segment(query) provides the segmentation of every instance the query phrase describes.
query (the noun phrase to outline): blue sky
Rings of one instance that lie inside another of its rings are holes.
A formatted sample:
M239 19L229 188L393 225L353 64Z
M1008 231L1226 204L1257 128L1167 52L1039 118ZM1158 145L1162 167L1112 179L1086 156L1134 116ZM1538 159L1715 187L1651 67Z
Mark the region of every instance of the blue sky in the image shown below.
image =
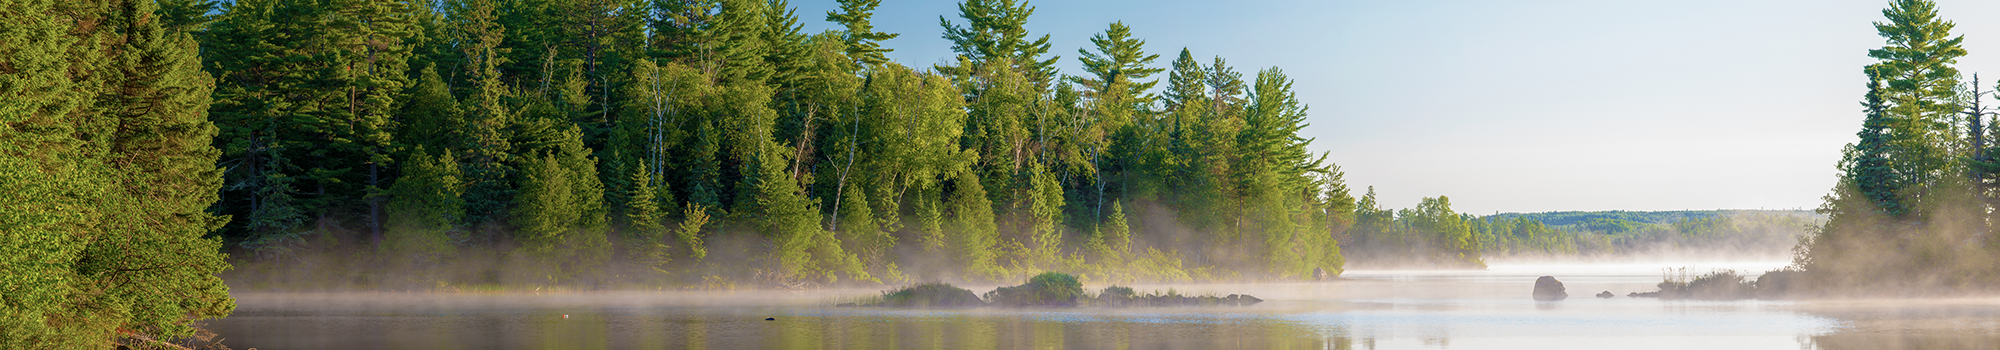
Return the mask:
M1310 105L1312 147L1343 167L1356 194L1373 185L1386 207L1407 208L1423 197L1450 196L1456 210L1477 214L1579 210L1782 209L1816 207L1833 184L1841 146L1856 139L1866 51L1883 44L1869 23L1880 20L1883 0L1673 1L1537 0L1497 1L1329 1L1293 0L1184 1L1037 1L1028 28L1033 34L1049 34L1064 73L1080 74L1076 51L1113 21L1124 21L1165 67L1183 46L1202 59L1219 54L1247 74L1275 65L1295 79L1300 99ZM879 31L903 34L885 43L896 61L918 67L953 58L937 22L940 15L956 21L956 1L883 0L875 21ZM1970 54L1957 65L1964 73L1989 72L1989 90L2000 73L2000 21L1975 21L2000 14L2000 1L1938 0L1944 18L1956 21ZM832 28L822 14L839 6L832 0L792 1L810 31Z

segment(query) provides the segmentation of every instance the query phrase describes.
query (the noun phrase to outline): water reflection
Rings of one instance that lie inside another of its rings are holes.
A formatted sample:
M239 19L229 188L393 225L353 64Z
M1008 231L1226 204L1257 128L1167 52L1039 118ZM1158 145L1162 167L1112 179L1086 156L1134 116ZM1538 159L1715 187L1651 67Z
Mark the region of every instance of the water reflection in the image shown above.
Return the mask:
M1140 290L1171 289L1190 294L1251 293L1270 301L1252 306L1204 308L919 310L826 307L843 295L876 293L871 290L720 294L679 292L657 293L477 294L241 294L237 315L211 324L233 348L290 349L337 348L420 349L1089 349L1410 349L1571 348L1666 349L1712 348L1923 349L2000 349L2000 301L1665 301L1621 296L1657 282L1657 269L1624 273L1558 274L1577 296L1612 290L1619 298L1581 297L1558 302L1537 302L1527 298L1534 277L1547 271L1440 273L1357 272L1341 283L1139 286Z

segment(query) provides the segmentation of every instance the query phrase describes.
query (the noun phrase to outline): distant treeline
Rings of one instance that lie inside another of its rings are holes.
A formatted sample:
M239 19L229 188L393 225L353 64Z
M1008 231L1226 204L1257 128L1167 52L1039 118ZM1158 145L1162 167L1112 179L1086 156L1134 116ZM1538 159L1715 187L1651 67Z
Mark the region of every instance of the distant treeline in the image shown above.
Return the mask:
M1460 257L1503 259L1633 258L1698 259L1787 259L1800 238L1823 219L1809 211L1743 210L1634 212L1630 211L1503 213L1481 217L1458 213L1456 219L1428 214L1420 209L1396 211L1391 224L1377 224L1382 217L1390 217L1386 210L1372 209L1372 193L1363 197L1361 221L1340 240L1354 268L1457 268L1484 264ZM1470 248L1459 244L1470 241Z

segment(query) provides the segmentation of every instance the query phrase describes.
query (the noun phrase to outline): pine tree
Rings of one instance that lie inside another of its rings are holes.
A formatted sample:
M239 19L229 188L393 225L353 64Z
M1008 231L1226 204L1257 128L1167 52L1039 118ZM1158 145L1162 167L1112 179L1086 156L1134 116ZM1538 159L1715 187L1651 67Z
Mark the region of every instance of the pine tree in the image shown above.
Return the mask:
M92 313L71 305L90 302L90 285L84 284L74 265L84 257L97 221L96 204L110 185L97 168L77 162L88 154L80 149L84 143L71 137L77 130L78 117L87 114L98 87L91 81L69 74L76 65L102 61L92 50L70 51L77 46L90 43L94 35L78 35L69 23L90 18L77 18L76 14L104 15L82 11L80 4L54 1L10 1L5 4L10 11L27 14L0 21L0 64L11 68L0 79L0 115L0 189L0 228L0 292L8 296L0 307L0 347L30 349L105 347L120 320L95 320Z
M0 348L74 348L107 347L113 339L134 335L180 337L191 335L190 321L229 315L235 305L217 274L228 267L220 251L222 242L207 235L229 220L207 212L221 184L221 171L214 166L218 151L209 143L216 130L206 117L213 82L200 68L198 43L187 33L162 27L152 1L95 1L58 3L28 1L5 4L9 10L32 14L0 23L0 64L10 68L0 78L0 118L0 184L7 188L0 210L1 291L8 295L0 313Z
M419 262L452 254L463 238L457 226L465 216L462 175L455 156L448 148L434 156L420 145L402 157L400 176L388 191L389 230L386 238L388 251L404 255Z
M1114 201L1111 207L1111 212L1105 219L1102 232L1108 252L1100 257L1101 264L1111 266L1121 266L1126 264L1132 254L1132 235L1130 231L1130 227L1121 202Z
M157 15L162 22L161 27L170 32L177 32L196 33L200 32L215 19L210 13L218 7L218 0L159 0Z
M1163 105L1163 110L1170 112L1179 112L1192 101L1207 98L1207 73L1194 58L1188 49L1184 48L1180 54L1171 64L1172 68L1169 74L1168 85L1161 94ZM1176 121L1175 125L1180 126L1182 122Z
M992 203L978 177L969 172L962 172L952 181L953 188L950 206L952 217L951 237L949 241L949 251L961 271L970 277L993 281L1001 280L1007 274L998 264L995 249L999 244Z
M665 192L665 189L656 189L651 184L653 176L646 165L641 164L631 176L633 185L627 195L629 199L625 213L630 231L628 237L638 239L657 239L657 235L665 231L661 218L659 201L655 199L656 194Z
M461 140L468 136L462 132L469 126L457 101L452 94L446 82L433 63L418 71L416 82L404 95L407 100L397 114L398 122L398 132L394 137L395 143L407 148L421 148L440 153L462 147Z
M837 0L841 4L840 12L828 11L826 20L839 24L845 29L842 33L843 42L847 44L845 51L849 58L863 66L877 66L890 62L884 55L895 50L881 47L880 41L897 38L900 34L876 32L870 21L873 15L873 10L880 4L880 0Z
M1226 60L1218 55L1206 70L1206 85L1211 96L1207 100L1210 104L1212 116L1216 118L1225 118L1233 115L1234 110L1240 108L1240 99L1246 87L1239 73L1226 64Z
M512 148L507 128L515 122L502 99L509 94L501 79L499 66L505 63L504 55L507 51L501 47L505 29L497 25L493 0L452 0L447 6L456 27L467 79L471 84L463 105L466 123L463 128L466 137L460 138L465 175L468 223L479 223L497 220L512 200L514 187L508 181L514 171L508 165L514 158L507 151Z
M77 268L84 279L109 284L87 288L104 292L85 307L119 310L98 317L123 317L120 327L167 337L191 336L190 320L227 316L235 305L218 273L228 268L219 240L208 236L229 220L207 212L222 184L222 170L214 165L220 153L210 144L217 130L206 116L214 81L201 68L198 44L190 34L161 27L152 1L120 1L110 29L123 35L125 46L111 50L118 53L104 79L105 91L99 106L117 122L117 131L110 133L107 153L100 158L109 169L112 184L100 209L106 216L96 229L100 233Z
M575 202L569 176L566 170L553 154L546 153L538 157L528 157L520 167L522 176L510 215L515 237L530 249L538 251L553 250L573 227L579 213L573 206Z
M624 237L632 242L627 245L632 247L642 265L659 272L665 272L665 265L672 260L662 239L666 231L660 217L659 206L654 197L657 190L650 185L653 176L646 165L641 163L631 175L631 188L626 195L628 199L624 215L627 220L627 227Z
M1938 183L1956 164L1947 144L1957 140L1951 122L1960 109L1956 103L1959 72L1951 66L1967 52L1962 47L1963 38L1950 36L1953 23L1939 19L1935 3L1927 0L1898 0L1882 12L1889 22L1875 22L1876 31L1887 41L1887 46L1869 51L1869 56L1881 61L1868 67L1871 76L1884 80L1881 95L1886 107L1884 111L1892 122L1889 127L1889 159L1901 192L1912 195ZM1915 218L1923 218L1927 209L1909 208L1918 210ZM1920 196L1909 200L1924 201Z
M1072 81L1089 90L1088 96L1108 96L1114 87L1122 87L1121 96L1129 98L1132 105L1120 107L1136 109L1148 105L1146 92L1158 83L1146 79L1163 69L1147 67L1160 56L1156 54L1148 54L1143 51L1144 40L1130 37L1130 28L1121 22L1112 22L1106 31L1095 35L1090 39L1098 52L1079 49L1079 58L1090 77L1071 77Z
M935 67L940 72L962 78L973 76L989 68L989 64L1004 58L1004 64L1022 72L1041 91L1056 79L1054 64L1060 56L1041 59L1051 48L1048 34L1031 42L1025 25L1027 18L1036 10L1025 2L1018 3L1014 0L967 0L959 4L960 17L968 23L962 27L940 16L939 23L945 30L944 38L951 41L961 63L955 65Z
M1890 139L1890 129L1894 122L1887 114L1884 103L1881 79L1870 79L1868 93L1863 104L1866 112L1862 131L1858 132L1859 142L1848 149L1844 172L1845 181L1852 181L1860 192L1872 202L1876 210L1891 216L1903 216L1909 209L1899 192L1904 186L1894 172L1890 158L1893 146Z

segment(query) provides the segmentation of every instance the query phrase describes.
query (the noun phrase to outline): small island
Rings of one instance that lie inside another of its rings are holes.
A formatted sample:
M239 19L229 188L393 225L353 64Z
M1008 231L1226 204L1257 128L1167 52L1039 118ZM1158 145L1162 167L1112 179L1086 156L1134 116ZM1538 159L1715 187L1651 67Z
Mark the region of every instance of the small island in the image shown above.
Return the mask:
M1053 272L1046 272L1030 278L1025 284L999 288L983 294L983 299L969 290L943 283L921 284L883 292L881 296L855 302L838 304L842 307L952 308L965 308L986 306L1009 307L1149 307L1192 306L1245 306L1263 302L1260 298L1244 294L1230 294L1225 296L1203 295L1184 295L1170 289L1164 292L1136 293L1133 288L1113 285L1093 294L1087 294L1075 275Z

